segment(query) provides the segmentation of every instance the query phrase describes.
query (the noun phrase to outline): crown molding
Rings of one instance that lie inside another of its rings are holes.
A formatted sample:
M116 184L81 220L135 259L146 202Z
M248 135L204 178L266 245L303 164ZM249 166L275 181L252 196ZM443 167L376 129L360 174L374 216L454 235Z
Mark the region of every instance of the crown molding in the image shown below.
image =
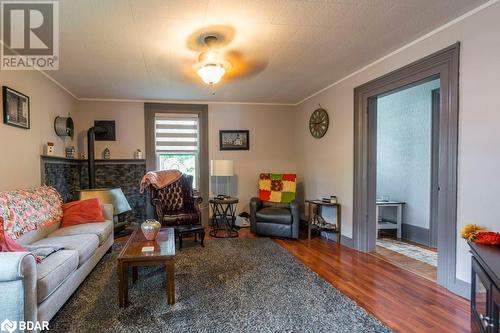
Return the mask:
M147 99L118 99L96 98L78 98L79 101L96 102L110 102L133 103L163 103L186 104L209 104L232 105L253 105L288 106L294 106L298 104L292 103L254 102L218 101L209 101L187 100L179 100L159 99L161 100L153 99L155 100Z

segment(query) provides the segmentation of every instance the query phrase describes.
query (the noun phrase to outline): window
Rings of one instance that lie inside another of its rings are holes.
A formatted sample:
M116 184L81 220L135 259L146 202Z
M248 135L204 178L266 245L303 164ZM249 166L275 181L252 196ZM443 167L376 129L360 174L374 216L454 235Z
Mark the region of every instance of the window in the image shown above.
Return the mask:
M157 169L161 170L172 169L177 169L185 173L193 176L193 188L197 189L199 182L199 123L197 114L180 114L158 113L155 116L155 142L156 164Z

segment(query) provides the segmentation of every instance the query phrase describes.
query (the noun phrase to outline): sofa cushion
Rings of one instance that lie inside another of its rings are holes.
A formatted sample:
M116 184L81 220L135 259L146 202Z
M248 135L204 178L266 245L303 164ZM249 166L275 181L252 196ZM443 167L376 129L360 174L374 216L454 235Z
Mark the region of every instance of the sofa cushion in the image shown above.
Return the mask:
M37 300L39 304L44 300L62 284L70 274L77 269L79 261L78 256L78 252L74 250L61 250L52 254L42 261L37 267Z
M257 211L256 216L258 222L264 222L280 224L292 224L292 216L290 210L285 208L273 207L266 207Z
M52 237L48 237L30 245L37 246L43 245L56 246L62 247L67 250L76 250L78 253L78 260L79 258L78 266L82 266L95 252L99 245L99 240L97 235L93 234L83 234L79 235L75 235Z
M99 246L105 243L105 242L113 233L113 221L107 221L105 222L93 223L89 223L60 228L53 232L47 237L54 237L75 235L88 234L94 234L98 236L99 240Z

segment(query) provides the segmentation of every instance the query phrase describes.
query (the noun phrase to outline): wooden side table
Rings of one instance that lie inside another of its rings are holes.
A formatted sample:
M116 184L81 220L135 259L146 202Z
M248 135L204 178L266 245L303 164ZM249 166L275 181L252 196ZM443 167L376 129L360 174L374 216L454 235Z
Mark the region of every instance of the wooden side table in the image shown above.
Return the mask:
M325 202L321 200L307 200L304 202L308 203L309 209L308 208L309 213L308 224L308 239L311 240L311 230L313 225L313 221L315 220L317 214L315 214L313 208L315 206L320 208L324 206L331 207L336 207L336 223L335 228L325 228L317 227L318 229L323 230L335 231L337 234L337 243L340 244L341 236L341 205L338 203L333 203Z

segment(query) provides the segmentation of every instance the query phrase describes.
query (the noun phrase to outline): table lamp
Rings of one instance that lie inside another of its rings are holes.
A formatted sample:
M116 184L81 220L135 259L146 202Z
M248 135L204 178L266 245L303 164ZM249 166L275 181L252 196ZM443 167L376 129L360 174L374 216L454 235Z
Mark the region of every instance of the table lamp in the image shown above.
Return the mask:
M231 160L211 160L211 176L215 177L216 185L216 189L217 195L231 196L231 177L234 176L234 162ZM225 190L221 191L220 188L220 182L219 184L220 177L224 177L228 180L226 182Z
M115 233L125 228L127 222L119 222L118 215L132 210L121 188L99 188L95 189L87 189L79 190L79 200L82 200L94 198L98 198L102 204L113 204L113 216Z

